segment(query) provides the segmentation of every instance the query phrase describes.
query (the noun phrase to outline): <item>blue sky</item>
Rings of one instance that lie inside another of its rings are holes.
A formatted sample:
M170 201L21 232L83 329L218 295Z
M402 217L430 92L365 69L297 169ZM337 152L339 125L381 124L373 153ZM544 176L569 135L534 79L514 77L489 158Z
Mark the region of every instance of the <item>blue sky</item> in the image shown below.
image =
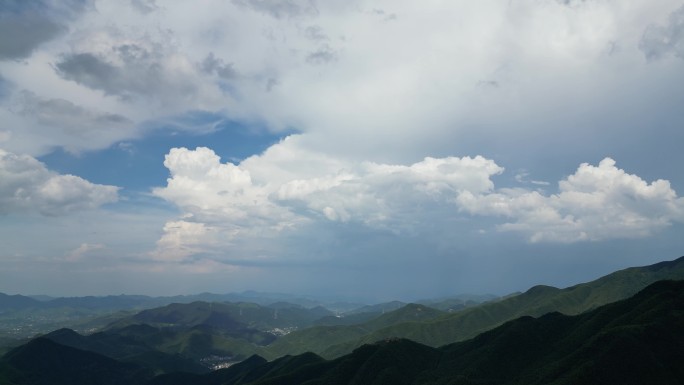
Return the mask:
M504 294L539 284L565 286L592 279L620 268L681 257L684 222L684 156L680 148L684 140L684 3L670 0L618 2L586 1L453 2L269 0L208 1L200 6L171 0L4 2L0 7L0 245L0 293L79 295L131 293L160 295L257 290L375 300L420 298L469 292Z

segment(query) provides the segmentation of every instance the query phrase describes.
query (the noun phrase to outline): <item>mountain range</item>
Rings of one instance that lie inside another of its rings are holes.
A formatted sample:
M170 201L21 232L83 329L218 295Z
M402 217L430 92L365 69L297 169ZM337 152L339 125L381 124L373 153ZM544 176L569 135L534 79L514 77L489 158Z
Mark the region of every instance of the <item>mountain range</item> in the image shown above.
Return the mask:
M253 356L228 368L205 374L182 373L176 372L157 375L150 369L134 363L125 363L96 353L62 345L46 338L38 338L7 353L0 361L0 384L7 384L148 384L153 385L194 384L200 385L353 384L375 385L428 384L438 385L457 384L678 384L684 380L684 368L681 363L684 358L684 281L659 281L649 286L631 298L602 306L574 317L553 312L537 318L529 316L520 317L469 340L436 348L405 339L392 338L361 346L350 353L332 360L326 360L312 353L282 357L269 362L258 356Z
M684 261L683 257L676 260L618 271L593 281L562 289L546 286L536 286L523 293L478 304L471 303L458 310L451 306L441 306L442 310L419 304L387 303L379 307L341 313L318 307L309 308L282 301L265 306L245 302L235 303L197 302L172 304L114 317L108 326L97 332L83 335L69 329L59 329L11 350L0 359L0 384L85 383L168 384L296 384L356 384L585 383L636 383L647 378L663 383L680 383L684 377L676 364L683 354L684 282ZM622 378L612 371L620 371L622 363L632 365ZM99 382L98 373L111 373L112 382ZM72 366L85 368L78 374Z

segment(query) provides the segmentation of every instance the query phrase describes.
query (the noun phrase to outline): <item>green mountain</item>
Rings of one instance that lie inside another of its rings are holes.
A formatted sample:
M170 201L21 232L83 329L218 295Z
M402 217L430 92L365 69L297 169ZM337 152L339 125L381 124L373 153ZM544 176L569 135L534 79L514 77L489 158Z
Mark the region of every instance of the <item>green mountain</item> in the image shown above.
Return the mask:
M120 333L112 332L101 332L86 336L81 335L70 329L61 329L48 334L43 337L61 345L96 353L124 362L135 363L150 370L156 374L178 371L194 373L205 373L210 370L199 363L197 359L192 359L177 352L166 353L144 339L150 339L156 330L149 326L145 333L146 338L137 338L124 332Z
M684 279L684 257L676 260L658 263L650 266L629 268L615 272L593 281L562 289L542 285L533 287L524 293L446 314L430 319L397 323L373 330L369 330L362 325L309 328L289 335L271 345L266 353L269 358L279 354L294 354L310 350L327 358L339 357L362 345L389 338L404 338L435 347L471 338L515 318L526 316L540 316L549 312L559 312L569 315L578 314L605 304L627 298L653 282L666 279ZM290 344L289 349L282 347L285 343Z
M276 358L288 354L298 354L309 351L317 353L324 352L330 347L350 341L357 340L375 331L400 323L415 322L433 319L446 313L420 304L408 304L396 310L381 315L359 324L346 326L316 326L291 333L277 340L265 348L262 353L268 358Z
M299 356L286 356L271 362L254 365L259 359L252 359L248 367L241 364L203 376L195 376L190 383L201 385L227 384L236 385L280 385L289 384L322 385L342 384L357 385L391 385L514 384L681 384L684 380L684 306L684 281L662 281L653 284L631 298L603 306L580 315L568 316L555 312L536 318L526 316L506 323L471 340L435 348L404 339L390 339L357 348L350 354L328 361L310 353ZM155 379L154 385L174 384L174 374Z
M602 305L660 277L682 277L684 258L645 267L625 269L591 282L563 289L537 285L524 293L452 313L413 303L354 326L314 327L291 333L266 346L259 346L259 339L250 335L251 331L264 333L236 319L235 311L253 325L269 325L260 316L263 307L271 314L292 308L282 302L271 308L253 304L242 308L233 304L205 304L172 305L139 313L140 320L153 324L126 324L86 336L67 329L59 330L11 350L0 359L0 384L186 384L381 384L483 384L682 383L684 377L684 281L658 281L630 298ZM349 349L349 354L337 354L329 361L312 352L292 356L286 353L313 346L329 358L333 349ZM197 363L234 362L250 357L227 368L208 373ZM397 337L397 332L435 341L432 345ZM488 331L468 340L463 336L492 324ZM438 342L457 337L464 341L445 345ZM270 362L254 355L255 351L274 359ZM379 340L358 346L360 342L377 336ZM331 348L330 342L343 341ZM552 309L576 315L564 315ZM248 315L247 308L257 310Z

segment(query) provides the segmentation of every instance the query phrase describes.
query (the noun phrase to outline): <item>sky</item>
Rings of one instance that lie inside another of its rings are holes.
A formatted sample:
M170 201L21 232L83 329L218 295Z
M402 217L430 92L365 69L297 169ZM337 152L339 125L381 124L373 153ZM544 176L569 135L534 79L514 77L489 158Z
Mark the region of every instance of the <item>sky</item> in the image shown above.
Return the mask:
M518 0L514 1L300 0L205 0L196 2L153 0L1 0L0 5L0 292L65 296L120 294L166 295L254 290L361 300L414 299L469 293L507 294L541 284L563 287L590 280L618 269L674 259L684 254L684 86L684 2L669 0Z

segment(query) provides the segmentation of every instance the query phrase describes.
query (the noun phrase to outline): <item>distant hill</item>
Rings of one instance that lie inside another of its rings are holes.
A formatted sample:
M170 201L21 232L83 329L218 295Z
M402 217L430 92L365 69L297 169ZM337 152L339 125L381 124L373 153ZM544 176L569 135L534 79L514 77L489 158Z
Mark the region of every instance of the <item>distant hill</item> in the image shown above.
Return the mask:
M323 326L306 329L291 334L275 342L265 353L270 359L283 354L295 354L307 351L311 351L327 358L334 358L348 353L362 345L389 338L405 338L435 347L471 338L515 318L523 316L540 316L549 312L559 312L570 315L577 314L611 302L627 298L652 283L664 279L684 279L684 257L676 260L658 263L650 266L629 268L615 272L593 281L562 289L542 285L533 287L524 293L466 308L460 311L421 320L407 320L378 328L367 328L364 324L341 326Z
M227 369L202 376L195 376L188 382L197 385L259 385L296 384L319 385L327 384L373 385L528 384L679 384L684 382L684 281L661 281L651 285L633 297L574 317L552 312L539 318L526 316L509 322L468 341L435 348L404 339L391 339L359 347L349 354L328 362L311 353L293 357L288 356L266 363L256 357ZM181 384L186 377L171 374L156 378L151 384Z
M142 311L132 316L117 321L111 324L108 328L115 328L131 324L142 323L159 326L186 326L208 325L216 328L229 330L241 327L266 331L278 328L299 328L309 326L322 317L333 315L331 311L321 307L316 307L309 309L297 305L285 303L277 303L271 306L263 306L253 303L220 303L195 302L187 304L178 303Z
M475 306L485 302L496 300L499 297L489 294L481 295L463 294L461 295L437 299L425 299L416 302L439 310L450 312L458 311L468 307Z
M41 305L41 301L28 297L20 295L8 295L0 292L0 314L9 311L25 309L39 306Z
M356 314L365 313L376 313L383 314L391 311L396 310L408 304L400 301L390 301L392 302L378 303L380 304L368 305L364 306L345 312L343 315L347 316Z

